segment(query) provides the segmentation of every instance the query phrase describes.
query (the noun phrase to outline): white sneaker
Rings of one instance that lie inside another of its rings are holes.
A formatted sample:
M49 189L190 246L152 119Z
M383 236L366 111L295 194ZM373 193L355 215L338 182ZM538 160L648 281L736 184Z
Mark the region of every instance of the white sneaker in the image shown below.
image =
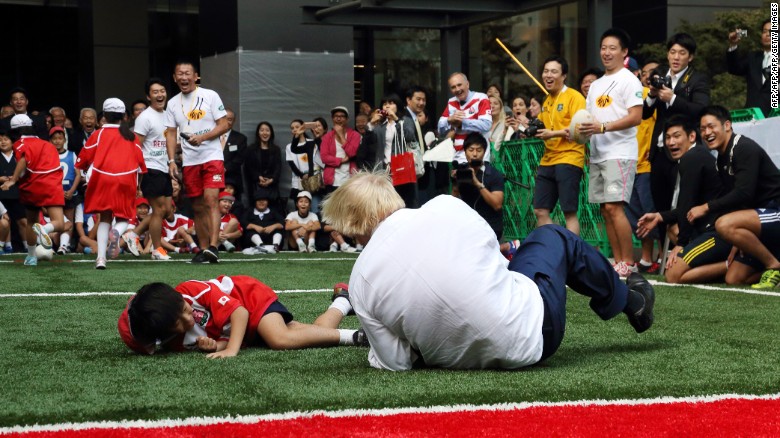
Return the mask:
M274 246L261 246L262 249L268 254L276 254L277 252Z
M347 247L342 247L341 250L343 252L350 253L354 253L358 250L356 248L349 245L345 246Z
M131 237L129 233L121 235L123 241L126 243L127 249L131 252L134 257L139 257L140 255L138 248L139 239L136 237Z
M298 244L298 252L303 253L307 251L307 249L306 245L300 244Z
M102 257L98 257L100 258L97 258L95 268L99 270L105 270L106 268L106 259Z
M364 246L360 244L357 244L355 247L356 251L361 253L364 248Z
M338 252L339 248L337 243L335 242L334 242L330 245L329 252Z
M152 260L170 260L171 258L164 249L160 248L156 248L158 249L153 250L151 254L151 256Z
M624 262L621 261L612 266L618 274L620 278L627 278L628 275L632 272L629 266Z
M65 255L70 253L71 252L69 247L61 245L58 249L57 252L59 255Z
M44 229L39 223L35 223L32 227L37 237L37 244L41 245L45 249L52 249L52 239Z
M316 253L317 251L316 247L314 243L310 243L307 248L309 253Z

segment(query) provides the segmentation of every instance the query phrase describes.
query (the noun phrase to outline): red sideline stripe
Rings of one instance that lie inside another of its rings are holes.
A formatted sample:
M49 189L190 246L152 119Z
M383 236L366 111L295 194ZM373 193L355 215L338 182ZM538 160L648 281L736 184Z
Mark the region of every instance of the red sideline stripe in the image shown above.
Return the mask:
M264 421L251 424L224 423L201 426L69 430L22 433L10 436L40 437L133 437L244 436L304 436L308 437L363 436L371 437L382 436L404 437L411 436L538 436L596 437L621 435L630 436L678 436L695 437L730 436L773 437L780 436L780 399L761 400L728 399L710 402L687 402L634 405L580 406L546 406L506 411L495 410L439 413L408 413L384 416L372 415L334 418L322 415L288 420Z

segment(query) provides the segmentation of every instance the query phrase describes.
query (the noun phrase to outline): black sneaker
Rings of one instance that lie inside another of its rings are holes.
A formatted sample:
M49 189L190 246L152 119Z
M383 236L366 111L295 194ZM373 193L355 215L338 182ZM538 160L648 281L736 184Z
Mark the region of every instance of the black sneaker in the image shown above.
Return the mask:
M331 301L333 302L336 298L342 297L346 298L351 303L349 298L348 285L344 283L339 283L334 286L334 291L332 295ZM350 310L347 315L355 315L354 310Z
M202 251L202 253L204 256L205 260L209 263L219 263L218 249L217 248L213 246L209 246L208 248Z
M360 328L353 334L353 341L355 346L366 347L370 347L369 341L364 329Z
M199 264L208 263L208 261L205 256L204 251L200 251L191 259L190 263L195 264Z
M641 333L649 329L652 325L654 321L654 316L653 312L655 297L654 290L651 284L641 275L637 273L631 273L626 280L626 284L630 290L639 294L644 298L644 305L632 315L628 314L628 318L630 323L637 333Z

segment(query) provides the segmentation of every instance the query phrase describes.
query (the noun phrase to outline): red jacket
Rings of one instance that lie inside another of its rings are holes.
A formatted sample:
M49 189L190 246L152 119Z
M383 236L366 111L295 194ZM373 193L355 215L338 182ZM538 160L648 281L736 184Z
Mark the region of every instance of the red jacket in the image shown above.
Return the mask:
M322 137L320 148L320 155L325 167L323 174L323 181L325 185L333 185L335 177L335 169L341 165L341 158L336 156L336 150L335 133L332 129ZM348 157L354 158L360 145L361 135L356 131L350 128L345 128L346 136L346 143L343 148ZM354 160L349 161L350 172L354 172L356 168L356 164Z

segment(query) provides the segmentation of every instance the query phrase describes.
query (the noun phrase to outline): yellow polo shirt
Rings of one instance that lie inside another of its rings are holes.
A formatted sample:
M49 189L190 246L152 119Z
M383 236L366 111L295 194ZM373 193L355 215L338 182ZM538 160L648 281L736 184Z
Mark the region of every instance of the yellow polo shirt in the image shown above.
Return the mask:
M643 119L638 128L637 134L638 146L637 173L645 173L650 172L651 168L649 157L650 147L655 147L657 139L652 138L653 131L657 116L657 114L655 110L651 118ZM647 96L650 88L644 87L643 94L643 102Z
M557 96L548 95L543 104L539 118L544 124L546 129L561 130L569 128L572 117L577 111L586 107L585 98L576 90L564 86ZM560 164L568 164L583 168L585 160L585 146L564 138L556 137L545 141L545 151L539 165L548 166Z

